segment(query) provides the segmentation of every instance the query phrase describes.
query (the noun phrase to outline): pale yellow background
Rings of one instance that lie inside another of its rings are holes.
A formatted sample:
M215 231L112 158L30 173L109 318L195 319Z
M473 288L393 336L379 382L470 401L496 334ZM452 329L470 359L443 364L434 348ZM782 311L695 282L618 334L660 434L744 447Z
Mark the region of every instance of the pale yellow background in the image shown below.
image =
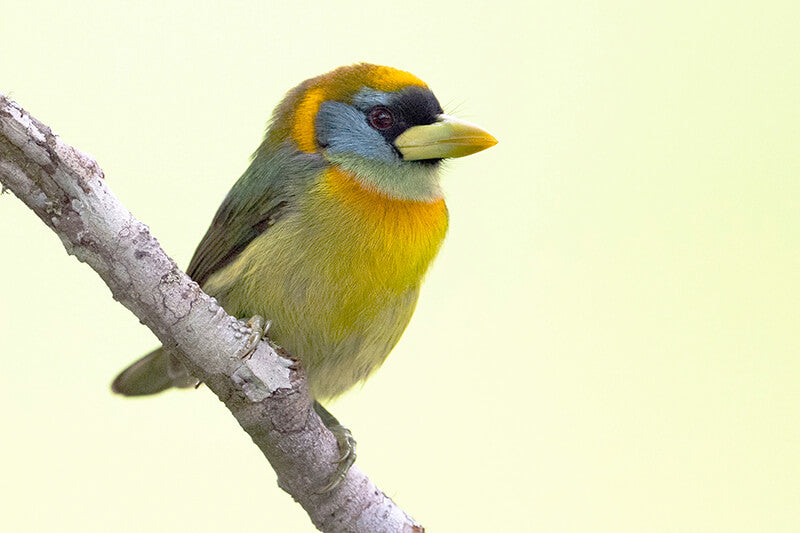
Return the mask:
M96 157L114 191L184 267L224 194L246 165L275 103L300 80L361 59L409 69L428 82L447 109L484 126L501 140L497 148L450 164L445 181L452 223L447 242L427 281L416 316L398 347L374 379L332 406L360 441L358 464L432 532L508 531L587 532L792 532L800 530L800 80L800 9L796 2L461 2L332 3L268 2L234 3L58 2L4 1L0 13L0 87L68 141ZM206 389L134 401L111 396L107 384L120 368L155 345L154 337L117 303L92 271L66 255L57 238L12 196L0 197L0 491L0 531L267 531L312 532L304 512L276 487L273 471L225 409Z

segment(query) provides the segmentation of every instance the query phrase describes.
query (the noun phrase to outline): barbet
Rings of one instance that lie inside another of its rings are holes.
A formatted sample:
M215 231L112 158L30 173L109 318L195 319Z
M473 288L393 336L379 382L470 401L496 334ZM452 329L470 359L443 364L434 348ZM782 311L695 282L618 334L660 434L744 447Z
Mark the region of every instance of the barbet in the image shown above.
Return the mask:
M423 277L439 249L448 227L448 216L438 177L442 159L469 155L494 145L497 141L481 128L447 115L428 86L410 73L384 66L357 63L305 81L289 92L274 112L269 128L251 163L223 201L186 272L231 315L241 318L264 317L270 321L269 337L297 358L305 368L316 411L336 436L343 455L336 474L324 491L339 483L355 459L354 439L319 402L339 395L368 376L382 364L408 324L415 307ZM186 387L196 383L173 355L160 348L132 364L115 379L111 388L119 394L134 396L154 394L171 387Z

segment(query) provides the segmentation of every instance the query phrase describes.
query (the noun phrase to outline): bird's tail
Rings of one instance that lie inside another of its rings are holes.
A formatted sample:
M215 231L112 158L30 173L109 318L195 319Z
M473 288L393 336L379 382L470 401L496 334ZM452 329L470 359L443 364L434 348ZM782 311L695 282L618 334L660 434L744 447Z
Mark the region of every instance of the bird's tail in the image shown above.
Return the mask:
M112 383L111 388L116 393L128 396L141 396L155 394L172 387L184 388L196 385L197 380L193 378L179 361L162 347L160 347L134 362L117 376Z

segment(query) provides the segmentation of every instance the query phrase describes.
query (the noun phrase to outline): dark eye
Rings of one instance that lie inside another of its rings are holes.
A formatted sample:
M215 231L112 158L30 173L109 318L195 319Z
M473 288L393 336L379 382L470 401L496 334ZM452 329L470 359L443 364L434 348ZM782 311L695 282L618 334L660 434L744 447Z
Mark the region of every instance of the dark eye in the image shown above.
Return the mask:
M394 123L394 117L388 108L381 106L376 106L369 110L368 115L368 121L371 127L377 130L385 130L390 128Z

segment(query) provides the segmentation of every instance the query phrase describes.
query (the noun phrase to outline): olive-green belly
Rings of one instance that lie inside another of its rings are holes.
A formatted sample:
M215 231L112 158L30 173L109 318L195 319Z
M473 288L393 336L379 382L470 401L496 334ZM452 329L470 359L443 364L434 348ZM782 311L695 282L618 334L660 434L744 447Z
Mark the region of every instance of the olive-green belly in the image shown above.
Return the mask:
M322 399L337 396L368 376L381 365L402 334L412 315L419 292L419 283L400 283L380 263L380 258L370 251L336 241L316 238L296 220L283 220L251 243L234 262L210 277L202 289L216 297L227 311L242 319L257 314L272 322L268 336L301 361L307 371L312 397Z

